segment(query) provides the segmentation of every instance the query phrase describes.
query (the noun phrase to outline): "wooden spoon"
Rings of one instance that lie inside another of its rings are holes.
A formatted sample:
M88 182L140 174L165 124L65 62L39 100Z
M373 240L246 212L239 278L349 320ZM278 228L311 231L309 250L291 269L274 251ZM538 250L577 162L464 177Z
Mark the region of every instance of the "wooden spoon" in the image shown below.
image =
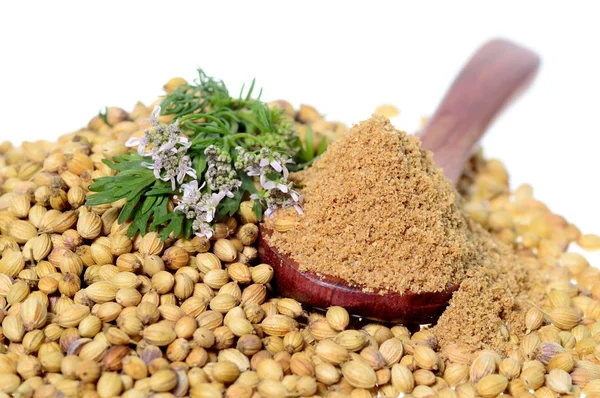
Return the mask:
M430 121L419 135L423 147L434 152L434 162L455 185L466 163L476 149L479 140L494 117L520 92L532 81L536 74L540 63L539 57L529 50L504 40L491 40L479 49L461 71ZM293 298L311 307L325 309L336 304L345 307L350 313L371 319L412 324L434 323L447 305L454 291L458 290L458 284L441 287L441 291L418 293L407 291L401 294L395 293L364 292L361 287L349 286L346 281L334 276L318 276L311 272L300 272L297 263L289 257L283 255L274 247L270 247L264 238L272 233L261 224L259 242L259 255L262 262L272 265L275 271L276 285L283 296Z

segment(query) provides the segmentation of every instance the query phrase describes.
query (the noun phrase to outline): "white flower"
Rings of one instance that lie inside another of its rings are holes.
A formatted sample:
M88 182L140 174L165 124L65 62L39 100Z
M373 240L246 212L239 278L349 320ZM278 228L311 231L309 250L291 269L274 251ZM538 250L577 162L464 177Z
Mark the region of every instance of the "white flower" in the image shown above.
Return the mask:
M299 193L291 188L292 184L290 183L285 184L282 182L277 183L273 181L268 181L268 183L263 185L271 186L276 185L271 189L270 189L263 195L261 195L266 203L267 207L265 214L267 216L271 216L277 209L282 208L294 207L299 214L303 214L300 204L302 198ZM256 198L260 197L257 194Z
M138 146L137 151L139 155L143 156L147 156L145 153L145 149L149 144L150 139L149 134L145 133L143 134L145 135L140 138L134 137L129 138L125 144L125 146L130 147Z
M195 235L201 237L205 237L209 240L211 238L214 232L210 225L205 222L202 220L197 218L192 224L192 228L196 231Z
M262 158L261 160L260 158L259 165L261 167L266 167L270 163L268 158Z
M275 188L276 186L275 182L267 179L266 175L262 174L260 176L260 183L263 188L267 190L271 190Z
M225 195L221 192L217 193L213 193L209 195L208 194L204 194L199 206L199 209L206 215L203 217L206 222L212 222L216 213L216 209L218 205Z
M152 126L158 126L159 122L158 119L159 113L160 115L161 107L158 105L156 105L153 109L152 113L150 118L147 118L141 121L144 123L147 121L149 121Z
M268 180L266 176L267 175L261 174L260 179L260 183L263 188L267 190L278 189L284 193L288 193L290 190L289 183L285 183L285 178L278 181L274 180Z
M184 156L181 160L179 164L177 170L178 172L177 177L177 181L180 185L182 183L186 175L188 175L194 179L197 179L196 172L192 167L192 163L189 156Z
M213 231L209 224L214 220L217 207L221 200L226 196L226 192L212 193L202 193L201 191L205 184L204 182L199 188L197 179L182 185L183 191L183 196L180 202L175 209L184 213L188 219L194 219L192 227L198 236L204 236L208 238L212 236Z
M187 137L179 136L174 135L176 134L171 134L171 136L167 137L167 141L159 147L158 152L163 152L172 149L178 144L182 147L186 148L186 149L190 147L191 145Z
M201 194L201 189L205 186L205 182L198 188L198 181L195 179L188 183L182 184L183 192L183 200L188 201L192 200L193 201L197 201Z

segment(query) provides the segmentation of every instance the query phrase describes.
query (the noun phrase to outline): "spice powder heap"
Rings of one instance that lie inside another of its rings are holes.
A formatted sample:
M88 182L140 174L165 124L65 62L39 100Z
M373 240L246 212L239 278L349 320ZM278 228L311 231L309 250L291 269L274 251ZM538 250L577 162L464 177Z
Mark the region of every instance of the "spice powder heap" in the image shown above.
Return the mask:
M458 195L439 169L435 168L430 153L422 149L417 138L396 130L386 118L376 116L353 127L349 133L329 147L327 152L315 162L312 168L298 175L302 187L304 216L299 216L296 227L284 233L275 232L269 242L299 263L300 270L340 277L350 284L360 286L370 291L416 292L435 292L460 282L470 268L480 266L482 262L480 246L482 229L466 219L460 208ZM291 212L281 216L292 217Z
M267 227L281 217L297 217L296 226L286 232L273 232L269 242L296 261L301 270L340 277L352 285L362 286L365 290L385 292L426 292L439 291L452 284L461 284L435 329L441 346L457 344L470 350L492 346L502 350L508 333L519 335L525 331L522 303L534 298L527 296L531 280L538 278L536 269L528 269L518 262L512 249L498 241L463 212L459 196L440 170L435 168L429 151L421 149L418 138L397 130L383 117L376 116L353 127L347 135L331 145L326 153L309 170L296 174L302 187L304 215L299 216L290 211L279 212L275 219L267 222Z

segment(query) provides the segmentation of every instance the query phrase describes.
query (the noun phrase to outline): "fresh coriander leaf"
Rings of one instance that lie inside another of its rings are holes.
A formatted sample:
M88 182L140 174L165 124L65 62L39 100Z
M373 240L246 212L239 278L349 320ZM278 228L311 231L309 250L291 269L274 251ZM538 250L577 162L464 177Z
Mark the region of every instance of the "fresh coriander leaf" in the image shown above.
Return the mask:
M128 197L126 203L122 209L119 215L118 220L119 223L123 223L131 218L135 210L142 195L140 192L139 194Z
M145 159L137 154L126 154L124 155L120 155L114 158L113 161L106 159L102 159L103 163L109 167L114 170L120 171L135 170L146 169L140 165Z
M172 232L177 238L181 234L185 217L184 217L183 213L179 212L173 212L172 215L173 215L170 221L166 227L162 229L159 235L162 240L166 240Z
M207 160L205 155L203 154L196 156L193 161L193 165L197 175L198 179L200 179L207 167Z
M328 145L326 137L323 137L317 149L316 156L320 156L322 154L326 151Z
M172 213L168 213L168 198L163 196L163 200L155 207L153 220L150 226L150 231L156 231L160 225L169 221Z
M260 201L256 200L253 203L253 210L258 220L258 221L262 221L263 211Z
M127 235L131 237L135 235L139 231L142 237L146 234L148 223L154 212L154 206L157 200L157 196L148 196L144 201L143 205L139 208L134 216L134 220L127 231Z
M217 212L215 216L215 220L219 220L226 215L232 216L238 211L240 203L241 203L243 195L243 191L240 189L234 193L234 198L225 197L219 204Z
M258 193L258 191L255 186L252 177L248 176L248 175L244 173L240 176L241 178L242 184L240 188L240 190L244 191L248 191L251 194Z
M93 192L99 192L105 190L104 188L112 184L114 184L114 177L100 177L102 178L95 179L93 183L88 186L88 189Z
M89 206L95 206L114 202L123 198L116 198L111 191L100 192L95 194L89 195L85 203Z
M306 132L304 145L302 149L302 158L304 162L309 162L314 158L313 141L313 130L311 126L308 126Z
M141 208L141 212L142 214L151 213L153 212L153 207L157 201L157 197L155 196L147 196Z
M191 237L193 230L192 228L194 219L188 219L186 218L183 225L183 236L187 238Z
M173 190L169 182L161 181L156 181L156 182L152 188L146 192L145 191L145 196L164 196L177 194L178 192Z

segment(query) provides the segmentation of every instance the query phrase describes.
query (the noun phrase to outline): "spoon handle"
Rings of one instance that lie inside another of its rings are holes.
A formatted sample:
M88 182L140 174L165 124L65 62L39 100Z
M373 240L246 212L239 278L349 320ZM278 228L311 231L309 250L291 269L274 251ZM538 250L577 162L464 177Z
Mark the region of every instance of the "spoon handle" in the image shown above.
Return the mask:
M456 185L465 165L477 147L477 143L491 122L502 110L507 105L532 82L539 68L540 58L534 52L505 40L497 39L486 43L475 53L457 77L434 114L419 135L423 148L432 151L435 164L444 170L444 174Z

